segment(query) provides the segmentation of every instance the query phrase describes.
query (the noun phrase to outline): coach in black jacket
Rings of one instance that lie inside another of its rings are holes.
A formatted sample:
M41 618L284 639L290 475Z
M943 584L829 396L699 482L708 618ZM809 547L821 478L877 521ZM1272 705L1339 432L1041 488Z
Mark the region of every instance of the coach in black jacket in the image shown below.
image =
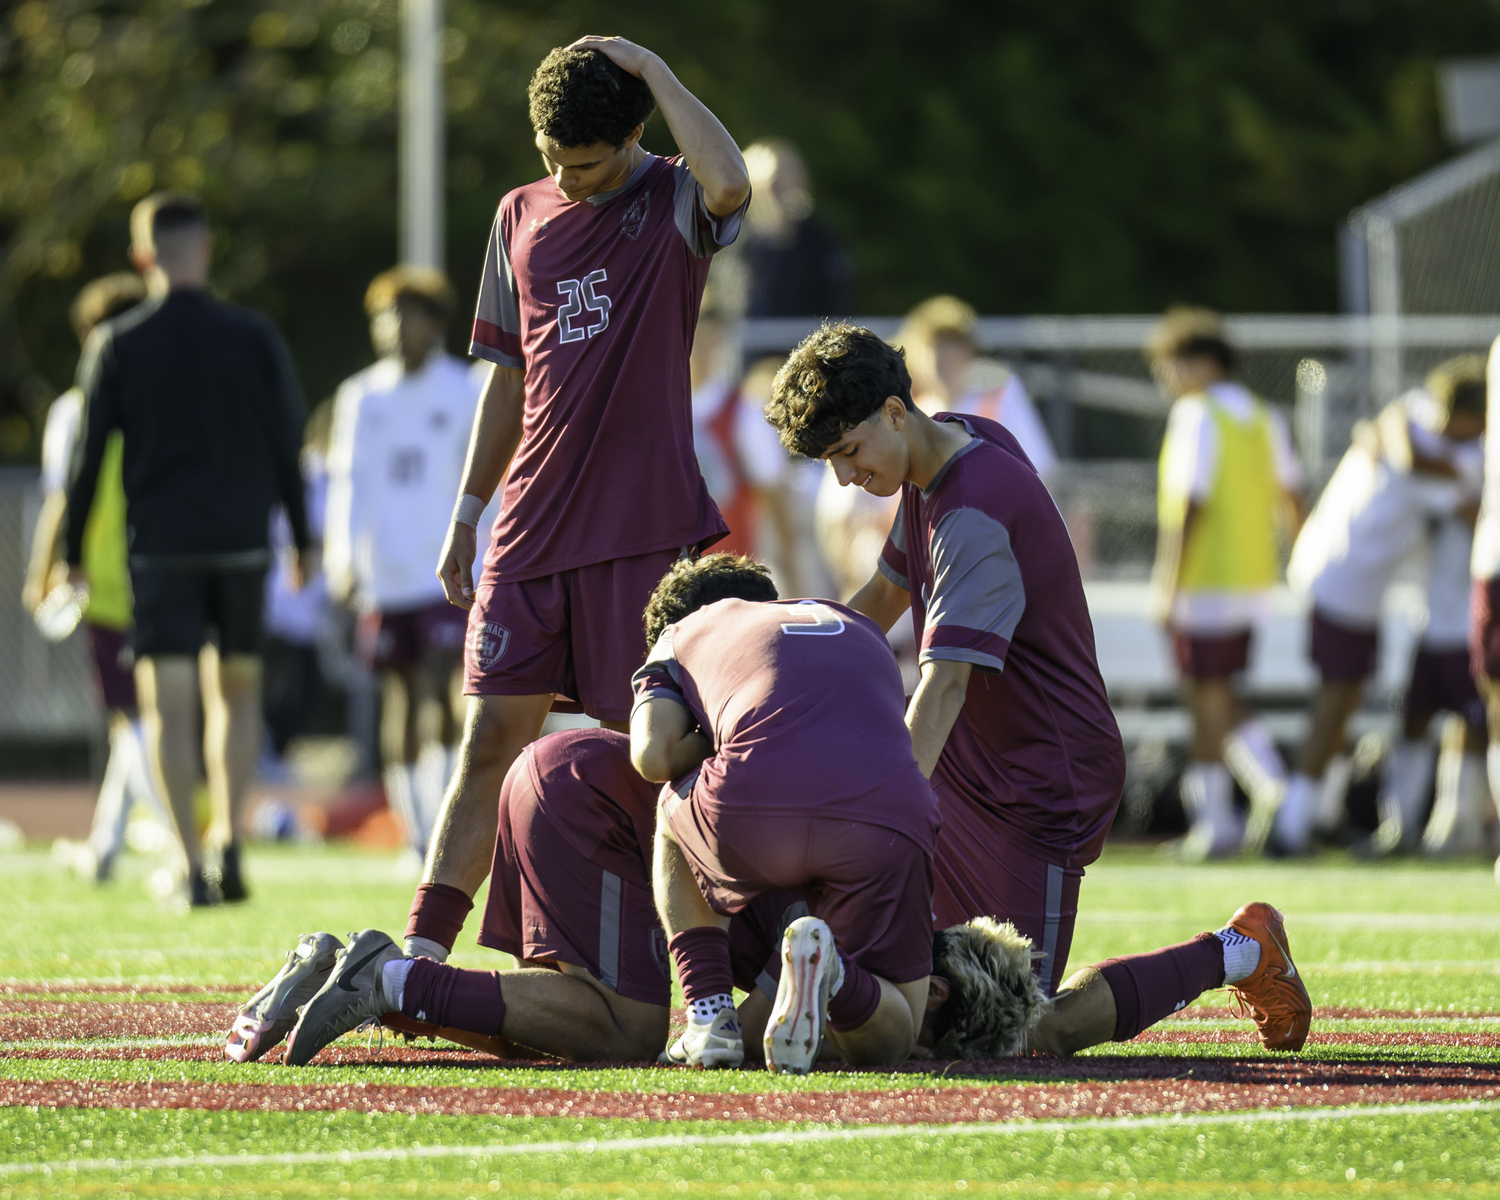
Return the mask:
M276 328L262 315L215 301L206 290L212 239L201 204L191 197L160 193L140 202L131 216L131 260L147 281L150 298L129 313L98 327L86 347L78 372L86 412L68 493L67 560L77 568L101 460L111 431L122 430L130 573L134 595L136 676L151 758L172 809L187 860L182 899L195 906L212 902L195 823L197 692L200 682L204 720L204 760L215 816L205 841L220 857L219 894L225 901L245 898L237 841L241 812L260 746L260 667L261 613L270 510L279 501L286 509L300 558L309 543L299 462L304 408L287 350Z

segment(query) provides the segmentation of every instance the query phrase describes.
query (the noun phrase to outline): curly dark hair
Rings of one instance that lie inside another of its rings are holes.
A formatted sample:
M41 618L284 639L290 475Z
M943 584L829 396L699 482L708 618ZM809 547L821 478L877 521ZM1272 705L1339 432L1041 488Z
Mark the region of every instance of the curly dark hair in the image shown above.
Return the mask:
M564 147L581 147L603 142L617 148L622 146L632 131L648 119L657 106L648 84L625 71L598 50L555 48L542 60L528 87L529 115L535 131Z
M805 338L777 373L764 414L788 450L808 458L819 458L850 429L877 414L889 396L899 398L908 410L913 409L910 376L901 350L892 347L868 329L847 323L827 324Z
M654 646L667 627L683 619L698 609L723 599L735 598L756 602L777 601L778 594L767 567L749 557L722 552L707 555L695 560L678 560L666 573L651 594L643 616L648 649Z
M934 1057L967 1059L1006 1057L1025 1052L1027 1036L1049 1004L1033 971L1033 959L1043 957L1032 949L1032 942L1009 923L981 917L933 933L933 975L944 977L950 985L949 997L933 1016Z

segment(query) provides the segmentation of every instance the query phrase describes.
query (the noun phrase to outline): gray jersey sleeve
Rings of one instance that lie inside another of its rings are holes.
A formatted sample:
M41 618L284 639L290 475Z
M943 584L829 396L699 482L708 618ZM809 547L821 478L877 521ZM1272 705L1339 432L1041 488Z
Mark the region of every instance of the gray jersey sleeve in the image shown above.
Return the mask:
M633 699L632 711L651 699L665 698L689 708L681 683L681 669L673 649L673 627L669 626L661 635L649 653L646 661L632 678Z
M703 259L736 241L749 201L749 196L736 211L723 217L716 217L708 212L702 188L684 163L680 160L673 165L675 190L674 203L675 224L694 256Z
M521 344L521 327L518 288L507 248L501 213L497 212L488 244L477 303L469 354L508 368L524 371L525 365Z
M1022 576L1006 527L978 509L958 508L941 518L931 538L932 591L928 599L920 661L945 660L968 662L981 669L997 672L1003 668L1011 639L1025 609L1026 598Z

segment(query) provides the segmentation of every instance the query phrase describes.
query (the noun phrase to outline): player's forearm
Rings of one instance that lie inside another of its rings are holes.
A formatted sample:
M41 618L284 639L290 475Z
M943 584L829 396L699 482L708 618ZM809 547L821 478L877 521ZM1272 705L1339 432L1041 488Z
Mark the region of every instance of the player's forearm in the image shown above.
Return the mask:
M877 569L871 577L848 601L848 607L868 617L887 632L910 606L909 592L900 588Z
M694 177L703 188L705 202L709 212L716 216L726 216L739 208L749 193L750 185L745 163L734 140L710 110L685 87L659 57L652 55L642 68L641 75L651 89L663 116Z
M969 663L944 660L930 660L923 663L921 680L907 710L906 722L912 738L914 753L923 775L930 778L937 765L940 755L965 701L972 667Z
M630 722L630 755L632 764L640 775L649 782L664 783L677 778L698 765L714 752L709 739L696 729L689 710L674 701L652 698L639 705L632 714Z
M492 498L503 480L521 439L524 408L524 372L510 368L494 365L476 411L460 487L461 493L475 496L487 502Z
M45 498L37 520L23 593L28 608L34 607L41 599L53 564L58 555L58 543L66 508L66 495L61 490L49 492Z

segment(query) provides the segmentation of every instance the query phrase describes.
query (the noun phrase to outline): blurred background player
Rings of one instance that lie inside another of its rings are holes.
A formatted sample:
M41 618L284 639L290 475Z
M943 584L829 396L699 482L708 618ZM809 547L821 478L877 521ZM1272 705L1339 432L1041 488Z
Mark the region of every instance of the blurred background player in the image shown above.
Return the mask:
M1020 377L1001 363L979 359L974 340L977 314L971 306L953 296L941 295L926 300L908 313L892 344L903 348L912 380L913 401L930 416L943 412L977 415L1000 423L1013 434L1045 483L1056 469L1057 457L1049 435Z
M1185 308L1168 311L1146 348L1156 380L1174 399L1159 461L1159 533L1153 583L1155 611L1172 636L1176 661L1186 686L1193 723L1190 762L1182 778L1181 795L1190 830L1178 849L1188 859L1225 855L1238 851L1245 828L1233 803L1232 769L1257 809L1272 810L1284 786L1284 767L1265 727L1251 716L1235 695L1232 680L1247 667L1253 627L1267 612L1270 590L1281 575L1277 526L1286 524L1294 535L1303 515L1301 472L1283 420L1273 409L1230 378L1237 360L1215 313Z
M118 430L110 436L100 468L100 481L84 528L82 568L89 598L82 614L108 723L109 753L88 840L80 843L60 838L54 849L76 873L100 883L107 879L125 842L126 825L134 802L146 804L167 830L173 828L170 816L150 776L137 708L130 637L132 602L127 562L126 503L122 480L123 439ZM41 485L44 498L34 534L22 604L34 612L54 586L67 584L67 567L59 561L59 542L65 516L67 475L82 429L83 396L75 386L57 398L49 410L43 435ZM146 297L146 286L137 273L117 273L94 281L82 289L71 310L72 325L82 345L98 324L128 311Z
M1376 665L1380 616L1385 593L1402 561L1424 541L1431 522L1453 518L1465 502L1464 472L1470 479L1470 504L1478 481L1479 437L1484 431L1485 394L1481 360L1472 358L1449 361L1429 375L1426 388L1395 400L1374 422L1362 423L1296 541L1287 570L1290 584L1313 601L1309 632L1310 655L1321 677L1310 726L1275 818L1270 849L1277 853L1306 853L1315 829L1330 834L1340 823L1350 767L1342 752L1347 724ZM1414 780L1420 755L1411 744L1419 718L1424 731L1432 710L1423 717L1420 711L1432 691L1452 692L1437 685L1445 664L1418 655L1411 688L1416 710L1408 712L1407 739L1396 751L1390 771L1414 820L1426 787ZM1480 780L1477 759L1470 764L1469 793Z
M465 662L469 704L458 769L445 801L407 926L407 952L446 958L488 870L495 833L495 796L515 755L537 736L557 700L621 728L631 712L629 677L646 653L640 617L652 588L672 562L720 539L727 531L702 481L693 449L689 352L711 257L736 237L750 190L742 159L729 133L653 53L623 39L588 37L546 56L529 85L530 115L546 176L503 197L487 249L470 350L491 364L439 570L449 601L471 611ZM659 158L639 146L646 121L658 105L682 156ZM479 514L505 482L482 577L472 578Z
M1475 531L1471 563L1472 595L1470 610L1470 645L1472 673L1486 706L1488 723L1487 773L1492 798L1500 812L1500 438L1487 437L1484 452L1484 475L1481 507ZM1496 428L1500 428L1500 338L1490 350L1486 368L1486 413L1497 417ZM1496 881L1500 884L1500 857L1495 864Z
M401 265L377 276L366 291L365 304L378 361L341 384L334 401L324 562L333 598L357 611L356 644L358 656L382 677L381 749L384 785L392 809L402 819L415 858L422 859L450 776L459 734L466 611L449 604L433 568L442 551L453 498L458 492L482 382L442 345L455 300L449 282L436 270Z
M286 347L275 327L260 314L219 303L206 290L213 243L204 210L195 198L161 192L138 203L131 216L131 260L147 281L148 300L98 328L87 344L78 377L84 403L83 433L75 454L67 501L66 558L74 576L81 579L85 532L112 433L123 432L123 473L134 611L135 674L153 770L172 811L186 864L174 902L192 906L245 898L239 839L243 807L261 745L260 678L261 622L271 508L279 500L291 525L300 576L309 541L299 460L303 419L302 399ZM201 745L212 805L212 824L200 844L193 804ZM217 897L205 873L205 844L219 856Z
M744 160L753 194L742 237L730 260L744 294L741 306L745 317L838 316L852 312L855 262L838 230L816 212L810 177L803 156L789 141L779 138L762 139L745 148Z
M263 707L266 730L265 754L258 768L258 776L269 783L286 779L285 755L291 741L305 730L318 694L321 675L320 650L330 637L327 576L321 561L328 492L328 457L333 405L327 400L311 411L306 426L301 464L305 485L307 521L316 570L296 587L296 560L290 524L279 506L273 514L270 538L271 566L266 578Z
M696 330L690 359L695 453L704 481L731 532L715 548L735 553L768 557L768 550L795 549L794 498L787 487L789 460L754 397L745 395L733 372L739 359L723 309L706 298ZM803 594L796 582L795 555L776 555L780 558L791 557L790 572L780 571L789 594Z

